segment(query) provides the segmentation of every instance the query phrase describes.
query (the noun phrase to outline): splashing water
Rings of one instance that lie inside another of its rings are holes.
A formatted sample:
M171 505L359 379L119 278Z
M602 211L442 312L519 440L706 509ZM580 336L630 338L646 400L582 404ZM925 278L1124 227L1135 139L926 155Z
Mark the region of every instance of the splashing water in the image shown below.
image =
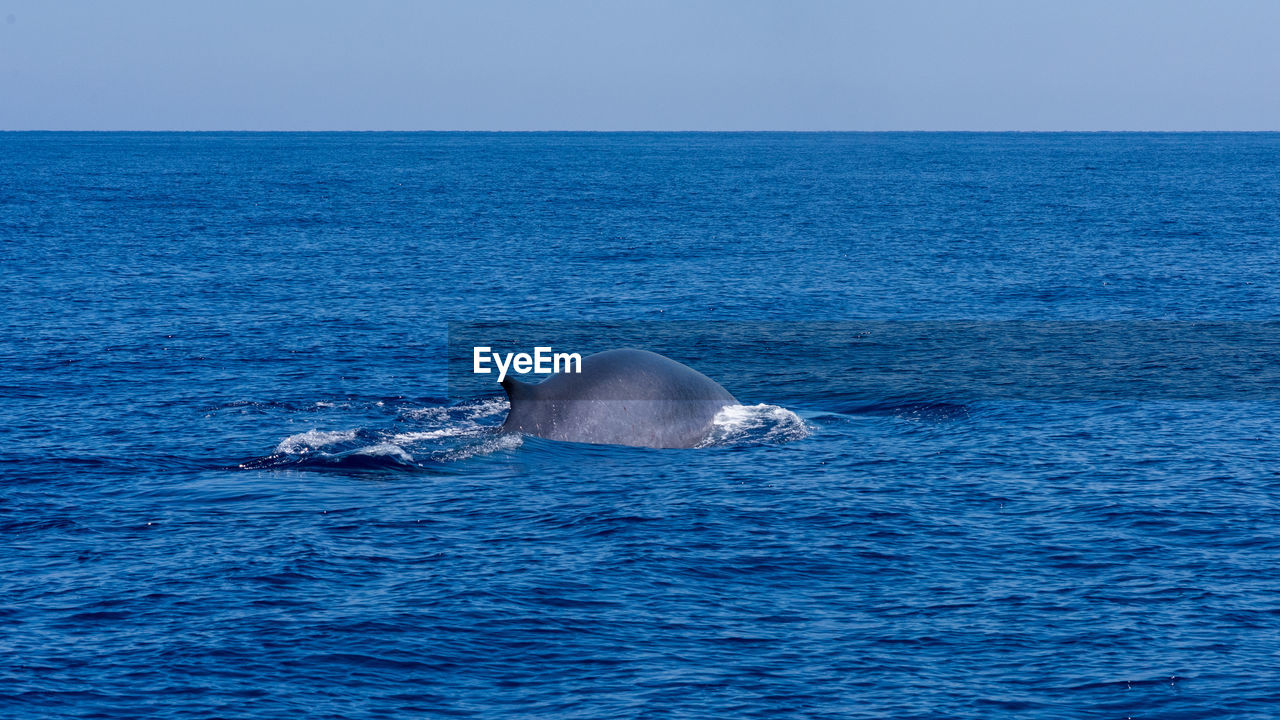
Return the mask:
M486 398L449 406L396 408L396 419L401 425L412 424L413 428L371 429L313 429L291 435L280 441L272 454L240 464L240 468L253 469L296 466L322 468L365 469L416 469L514 449L523 445L523 435L496 432L510 406L504 398ZM784 443L808 437L810 430L803 420L793 412L779 406L759 404L726 406L715 417L707 439L696 447L746 446Z
M698 447L774 444L802 439L810 435L810 430L797 414L787 409L774 405L758 404L754 405L730 405L725 407L715 416L711 433Z
M521 441L519 435L498 435L495 419L503 417L509 405L504 399L487 398L449 406L396 408L395 422L401 426L389 429L371 429L361 428L336 430L314 429L288 436L279 443L271 455L241 463L240 468L253 469L296 466L324 468L366 469L415 469L520 447ZM409 429L403 428L404 423L414 425Z

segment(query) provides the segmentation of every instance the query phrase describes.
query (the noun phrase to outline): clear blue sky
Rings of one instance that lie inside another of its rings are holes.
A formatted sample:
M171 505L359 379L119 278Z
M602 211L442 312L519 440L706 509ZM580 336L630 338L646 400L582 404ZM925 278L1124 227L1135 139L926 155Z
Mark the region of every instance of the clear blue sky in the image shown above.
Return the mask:
M901 129L1048 130L1280 130L1280 0L917 0L760 2L752 0L563 0L356 1L0 0L0 129L656 129L896 130Z

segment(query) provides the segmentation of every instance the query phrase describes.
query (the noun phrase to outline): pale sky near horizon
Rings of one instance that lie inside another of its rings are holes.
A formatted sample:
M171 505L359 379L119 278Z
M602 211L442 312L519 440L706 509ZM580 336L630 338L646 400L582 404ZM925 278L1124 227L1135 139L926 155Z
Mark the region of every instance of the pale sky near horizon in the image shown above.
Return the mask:
M400 0L282 2L269 0L193 3L152 0L0 0L0 130L1156 130L1280 130L1280 0L1021 0L796 0L792 2L711 0L620 2L576 0L435 2Z

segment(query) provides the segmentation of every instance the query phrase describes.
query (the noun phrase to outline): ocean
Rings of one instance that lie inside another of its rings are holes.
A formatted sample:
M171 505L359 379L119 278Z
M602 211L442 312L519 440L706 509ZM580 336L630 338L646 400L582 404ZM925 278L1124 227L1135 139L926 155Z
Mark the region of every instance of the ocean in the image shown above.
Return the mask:
M0 714L7 718L1153 718L1273 718L1280 708L1280 134L1006 133L0 133ZM743 404L723 415L703 448L671 450L566 443L494 432L509 407L495 377L469 372L469 352L480 343L509 350L648 348L715 378Z

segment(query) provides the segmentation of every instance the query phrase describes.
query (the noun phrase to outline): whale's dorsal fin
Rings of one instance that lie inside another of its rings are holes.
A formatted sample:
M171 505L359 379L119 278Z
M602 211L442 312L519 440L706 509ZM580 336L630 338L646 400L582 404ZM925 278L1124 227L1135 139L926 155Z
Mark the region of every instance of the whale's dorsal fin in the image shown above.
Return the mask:
M514 407L517 402L524 401L533 397L536 390L536 386L532 384L522 382L508 375L500 382L507 395L511 405Z

